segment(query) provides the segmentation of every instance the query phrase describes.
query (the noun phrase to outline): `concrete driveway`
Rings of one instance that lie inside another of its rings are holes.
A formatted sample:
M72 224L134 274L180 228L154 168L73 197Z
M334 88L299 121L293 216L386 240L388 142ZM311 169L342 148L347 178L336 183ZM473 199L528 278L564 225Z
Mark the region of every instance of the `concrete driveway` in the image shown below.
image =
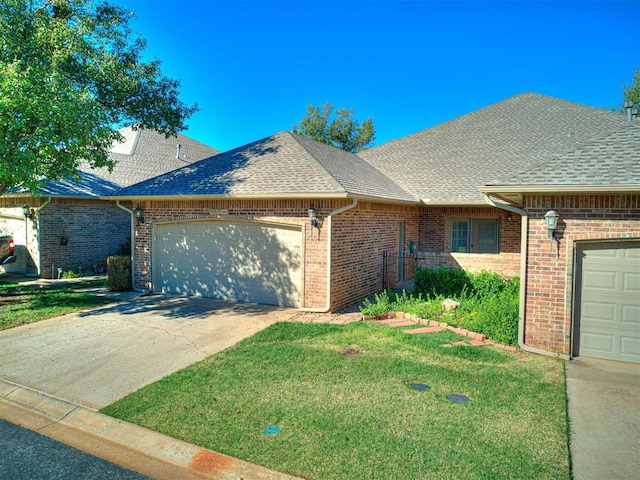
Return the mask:
M296 309L222 301L204 298L157 295L133 297L121 302L0 332L0 378L91 408L99 409L144 386L230 346L278 321L288 320L300 311Z
M640 466L640 364L618 362L582 357L567 362L566 370L567 376L568 410L570 420L572 471L573 480L634 479L639 478Z

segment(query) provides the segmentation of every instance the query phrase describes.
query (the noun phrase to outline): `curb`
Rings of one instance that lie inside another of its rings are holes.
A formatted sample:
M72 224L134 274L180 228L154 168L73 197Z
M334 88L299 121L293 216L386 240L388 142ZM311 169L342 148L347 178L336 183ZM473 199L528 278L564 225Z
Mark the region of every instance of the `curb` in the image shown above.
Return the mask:
M203 448L136 425L109 417L96 411L5 380L0 379L0 418L64 443L73 447L156 479L179 480L301 480L296 477L269 469Z

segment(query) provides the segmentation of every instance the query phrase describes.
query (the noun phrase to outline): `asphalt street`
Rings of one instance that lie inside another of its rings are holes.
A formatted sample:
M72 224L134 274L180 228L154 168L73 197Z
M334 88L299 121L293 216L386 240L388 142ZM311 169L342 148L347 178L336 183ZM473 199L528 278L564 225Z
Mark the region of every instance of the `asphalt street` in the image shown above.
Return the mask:
M150 478L102 459L78 450L40 434L5 421L0 419L0 479L26 480L80 479L87 480L144 480Z

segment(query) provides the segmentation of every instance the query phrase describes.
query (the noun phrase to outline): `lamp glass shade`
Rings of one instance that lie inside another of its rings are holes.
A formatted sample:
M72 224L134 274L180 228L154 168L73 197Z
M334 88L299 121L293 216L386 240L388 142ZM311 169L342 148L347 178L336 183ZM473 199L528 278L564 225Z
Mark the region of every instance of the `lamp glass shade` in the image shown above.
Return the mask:
M315 209L312 207L311 206L308 210L308 218L312 220L317 218L317 214Z
M544 217L546 224L548 230L555 230L557 227L559 216L559 214L553 210L551 210L546 213Z
M137 219L140 219L142 216L142 210L140 206L137 206L134 210L135 215Z
M30 216L30 209L29 205L26 204L22 206L22 210L23 216L28 217Z

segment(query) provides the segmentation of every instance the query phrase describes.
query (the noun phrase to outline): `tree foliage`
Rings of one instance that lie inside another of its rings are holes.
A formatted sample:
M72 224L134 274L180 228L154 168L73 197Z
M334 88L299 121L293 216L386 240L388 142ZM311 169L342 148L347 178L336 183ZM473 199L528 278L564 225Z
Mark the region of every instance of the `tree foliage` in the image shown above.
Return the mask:
M306 106L307 111L300 123L292 128L293 132L322 143L328 144L353 153L361 151L371 145L376 138L372 119L366 119L361 125L359 121L353 119L353 109L344 109L334 110L334 106L327 102L323 107Z
M118 129L125 125L153 129L168 136L185 129L184 122L197 110L197 106L187 106L178 99L179 82L162 76L159 60L142 61L141 56L146 44L143 39L133 34L129 26L130 12L120 7L98 0L1 0L0 5L0 195L10 188L19 186L35 193L43 179L55 180L75 175L80 161L84 160L94 167L113 167L113 162L108 156L109 147L115 141L123 141Z
M640 104L640 67L634 73L632 81L632 84L623 88L624 99L633 101L636 104Z

